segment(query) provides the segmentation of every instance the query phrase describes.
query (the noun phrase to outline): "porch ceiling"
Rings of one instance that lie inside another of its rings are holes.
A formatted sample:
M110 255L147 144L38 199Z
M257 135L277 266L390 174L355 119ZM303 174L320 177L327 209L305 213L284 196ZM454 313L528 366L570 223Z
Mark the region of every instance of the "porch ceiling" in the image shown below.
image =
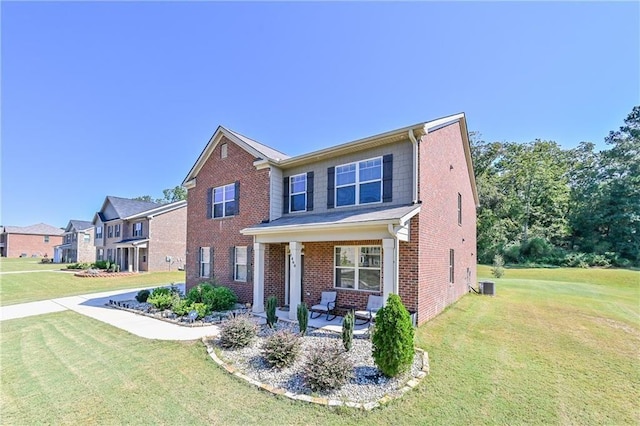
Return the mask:
M349 210L339 209L329 213L292 215L275 220L269 223L260 224L241 230L242 235L253 235L258 243L270 243L294 241L341 241L367 239L379 239L395 237L399 227L405 227L408 221L420 211L420 205L402 205L404 206L376 207L364 209L353 209Z

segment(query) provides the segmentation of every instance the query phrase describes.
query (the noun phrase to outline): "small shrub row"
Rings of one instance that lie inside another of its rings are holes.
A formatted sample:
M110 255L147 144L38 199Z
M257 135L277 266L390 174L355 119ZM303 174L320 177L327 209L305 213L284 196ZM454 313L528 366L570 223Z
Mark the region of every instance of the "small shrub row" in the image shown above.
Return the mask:
M221 324L220 333L220 345L227 348L239 348L248 346L254 339L257 335L258 329L258 325L251 319L249 315L238 315Z
M292 332L287 330L280 330L268 337L264 343L262 349L262 355L272 367L281 368L287 367L293 364L300 353L301 347L301 342L299 336Z

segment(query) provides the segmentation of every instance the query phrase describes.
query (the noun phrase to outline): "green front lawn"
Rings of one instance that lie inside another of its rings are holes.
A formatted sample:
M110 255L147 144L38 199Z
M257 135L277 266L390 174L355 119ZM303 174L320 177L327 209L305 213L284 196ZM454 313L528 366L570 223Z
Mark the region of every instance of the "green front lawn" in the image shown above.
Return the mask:
M535 269L524 278L512 276L510 271L496 283L496 297L467 295L435 319L418 328L415 343L429 352L432 374L398 400L371 412L328 408L295 402L263 392L227 374L209 359L201 342L182 343L145 340L71 311L1 322L0 416L5 424L71 423L200 424L367 424L372 425L401 424L639 424L640 374L638 355L640 347L640 285L632 285L640 273L619 277L620 271L610 270L592 282L583 282L582 269L559 273L557 282L550 271ZM575 281L567 280L571 271L575 271Z
M99 278L87 278L75 277L73 272L46 271L42 272L11 274L0 274L0 306L48 299L104 291L161 285L165 285L175 282L185 282L185 271L146 273L119 277Z
M65 265L49 263L41 263L41 258L12 258L0 257L0 272L30 271L39 270L59 270L65 267Z

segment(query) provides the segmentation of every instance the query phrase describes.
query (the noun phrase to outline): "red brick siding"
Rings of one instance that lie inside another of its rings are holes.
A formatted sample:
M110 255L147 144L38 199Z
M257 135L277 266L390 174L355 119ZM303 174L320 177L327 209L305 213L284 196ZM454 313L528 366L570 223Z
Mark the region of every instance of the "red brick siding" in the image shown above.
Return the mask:
M420 262L418 270L419 292L418 322L422 323L435 316L447 306L467 293L466 271L469 267L472 284L476 279L476 211L458 123L440 129L421 138L419 152L420 171L419 190L422 207L418 218L412 219L412 225L417 221L417 227L412 226L412 238L416 227L418 233L418 246ZM449 284L449 249L455 249L455 283ZM462 226L458 225L457 204L457 193L462 194L463 210Z
M185 259L186 249L186 232L187 210L186 206L154 217L148 222L148 229L150 239L148 253L147 266L149 271L175 271L179 266L182 267ZM171 256L175 263L166 262L166 256Z
M39 257L44 257L45 253L49 258L53 258L54 246L62 244L63 240L62 236L49 235L49 243L44 243L44 235L20 234L6 234L6 257L15 258L20 257L21 254L26 253L28 257L35 255Z
M199 277L199 266L198 261L199 247L214 247L213 272L217 283L233 288L241 302L253 302L253 284L250 280L246 282L233 282L229 248L235 246L248 246L253 248L253 237L240 234L241 229L260 223L269 217L269 169L257 170L253 165L255 158L249 153L224 137L221 142L211 154L196 177L196 186L188 190L187 228L187 244L186 285L190 288L205 279ZM207 191L212 188L234 183L240 180L239 212L237 216L215 219L207 219ZM228 149L227 158L220 158L220 145L226 142ZM253 267L253 255L250 249L248 269Z

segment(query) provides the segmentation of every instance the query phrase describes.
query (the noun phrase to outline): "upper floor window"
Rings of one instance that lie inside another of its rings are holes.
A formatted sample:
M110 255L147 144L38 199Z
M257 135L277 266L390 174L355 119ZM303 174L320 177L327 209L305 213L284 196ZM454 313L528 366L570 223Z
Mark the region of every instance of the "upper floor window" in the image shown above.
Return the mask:
M115 237L120 237L121 231L121 224L116 224L115 227Z
M109 238L113 238L113 226L109 225L107 228L108 239Z
M238 202L239 182L235 183L213 188L211 197L212 198L211 209L208 217L219 218L236 215L238 212Z
M247 282L247 247L235 246L234 267L234 280L236 281Z
M90 241L90 235L88 234L84 234L83 236L83 240L85 243L89 243Z
M134 237L138 237L143 235L143 226L142 222L138 222L133 224L133 229L132 236Z
M459 192L457 195L457 213L458 225L462 225L462 196Z
M98 239L102 239L103 235L103 233L102 226L97 226L95 229L95 238Z
M45 235L44 238L44 243L49 243L49 235Z
M302 174L296 175L289 177L290 189L290 204L289 208L290 212L306 211L307 201L306 203L307 193L307 177L306 172Z
M335 203L336 207L360 204L375 203L382 201L382 157L371 159L339 166L335 168L335 176L336 198Z
M337 246L335 249L335 287L340 288L370 291L380 291L381 285L381 248L378 246Z
M71 242L71 238L72 238L71 234L67 234L65 237L65 243L69 243Z

